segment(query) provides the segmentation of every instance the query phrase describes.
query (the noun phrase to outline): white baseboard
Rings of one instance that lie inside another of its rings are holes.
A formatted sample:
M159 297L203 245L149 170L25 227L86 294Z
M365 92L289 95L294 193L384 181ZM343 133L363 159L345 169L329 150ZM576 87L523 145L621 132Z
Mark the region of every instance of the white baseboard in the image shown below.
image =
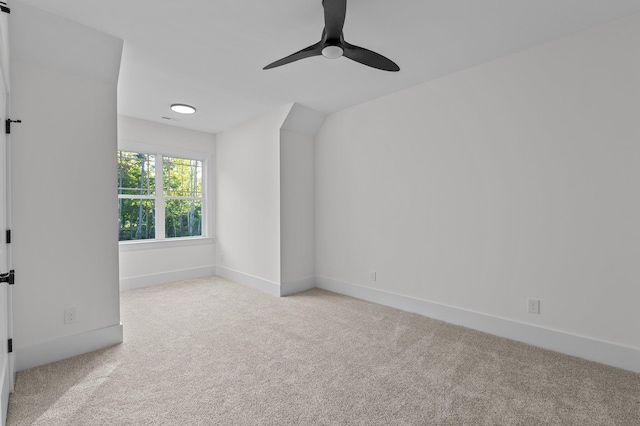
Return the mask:
M209 266L205 267L173 271L120 279L120 291L130 290L179 281L214 275L216 274L216 266Z
M309 290L315 287L315 277L308 277L303 279L281 283L280 290L280 296L286 296L290 295L304 291Z
M279 283L271 281L235 270L217 265L216 274L223 277L247 286L278 297L281 295L281 287Z
M237 282L275 296L281 297L290 295L315 288L315 277L308 277L303 279L281 283L281 284L225 267L217 266L217 274L223 277Z
M324 277L316 277L316 287L338 293L388 306L473 329L581 358L640 373L640 350L569 333L549 329L440 304L336 280Z
M55 339L31 346L22 348L15 348L15 368L16 372L62 360L68 358L112 346L123 342L123 331L122 324L121 324L100 329Z

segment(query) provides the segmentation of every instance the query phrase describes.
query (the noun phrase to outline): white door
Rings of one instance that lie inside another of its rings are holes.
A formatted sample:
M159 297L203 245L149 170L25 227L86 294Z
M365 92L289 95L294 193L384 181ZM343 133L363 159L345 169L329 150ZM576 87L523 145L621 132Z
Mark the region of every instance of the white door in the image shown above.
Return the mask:
M9 81L8 76L9 63L8 44L8 30L7 26L8 14L4 10L0 14L0 116L1 120L0 125L0 273L4 274L10 271L10 245L6 242L8 219L8 195L9 191L8 182L8 156L7 137L4 126L7 115L7 98ZM0 283L0 376L2 425L5 425L9 395L13 385L12 371L8 349L8 342L10 319L10 291L8 283ZM0 6L6 6L1 1Z
M7 283L0 283L0 385L2 389L1 395L2 399L2 423L4 426L9 395L11 389L9 368L8 339L8 293L9 291ZM0 132L0 176L0 271L3 275L9 272L9 266L8 245L6 241L7 217L7 185L7 175L6 136L3 127ZM6 117L6 93L3 78L0 78L0 117L2 117L2 124L4 124Z

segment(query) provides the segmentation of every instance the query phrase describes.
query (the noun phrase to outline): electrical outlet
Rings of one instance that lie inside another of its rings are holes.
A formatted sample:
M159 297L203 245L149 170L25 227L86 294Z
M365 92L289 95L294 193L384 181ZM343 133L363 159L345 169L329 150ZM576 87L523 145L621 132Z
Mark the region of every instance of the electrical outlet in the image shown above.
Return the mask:
M371 271L370 274L370 281L376 281L376 275L377 275L375 271Z
M528 299L528 312L534 314L540 314L540 300L534 299Z
M68 308L64 310L64 323L67 324L71 324L77 322L77 310L74 306L74 308Z

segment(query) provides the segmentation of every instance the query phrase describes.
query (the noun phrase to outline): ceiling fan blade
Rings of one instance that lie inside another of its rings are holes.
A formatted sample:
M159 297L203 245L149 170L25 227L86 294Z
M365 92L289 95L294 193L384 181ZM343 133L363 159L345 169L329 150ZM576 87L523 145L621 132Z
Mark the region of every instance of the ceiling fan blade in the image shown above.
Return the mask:
M265 70L277 67L309 57L318 56L322 54L322 44L323 43L319 42L315 44L299 51L281 59L274 62L264 67L263 70Z
M323 0L325 22L326 40L329 41L338 42L342 34L344 24L346 15L346 0Z
M395 72L400 70L399 66L389 59L377 53L367 49L344 42L343 41L344 56L352 60L371 67L382 70Z

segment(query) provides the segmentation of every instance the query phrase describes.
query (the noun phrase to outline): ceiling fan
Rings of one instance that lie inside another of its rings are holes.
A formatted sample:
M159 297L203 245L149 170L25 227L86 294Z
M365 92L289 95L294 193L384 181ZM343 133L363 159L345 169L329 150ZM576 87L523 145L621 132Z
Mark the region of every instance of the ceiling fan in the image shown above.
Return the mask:
M346 13L346 0L323 0L325 26L322 33L321 40L317 43L270 64L264 67L264 70L281 66L305 58L322 55L327 58L334 59L344 56L350 59L365 65L382 70L389 71L400 71L399 66L389 59L375 52L349 43L344 40L343 29Z

